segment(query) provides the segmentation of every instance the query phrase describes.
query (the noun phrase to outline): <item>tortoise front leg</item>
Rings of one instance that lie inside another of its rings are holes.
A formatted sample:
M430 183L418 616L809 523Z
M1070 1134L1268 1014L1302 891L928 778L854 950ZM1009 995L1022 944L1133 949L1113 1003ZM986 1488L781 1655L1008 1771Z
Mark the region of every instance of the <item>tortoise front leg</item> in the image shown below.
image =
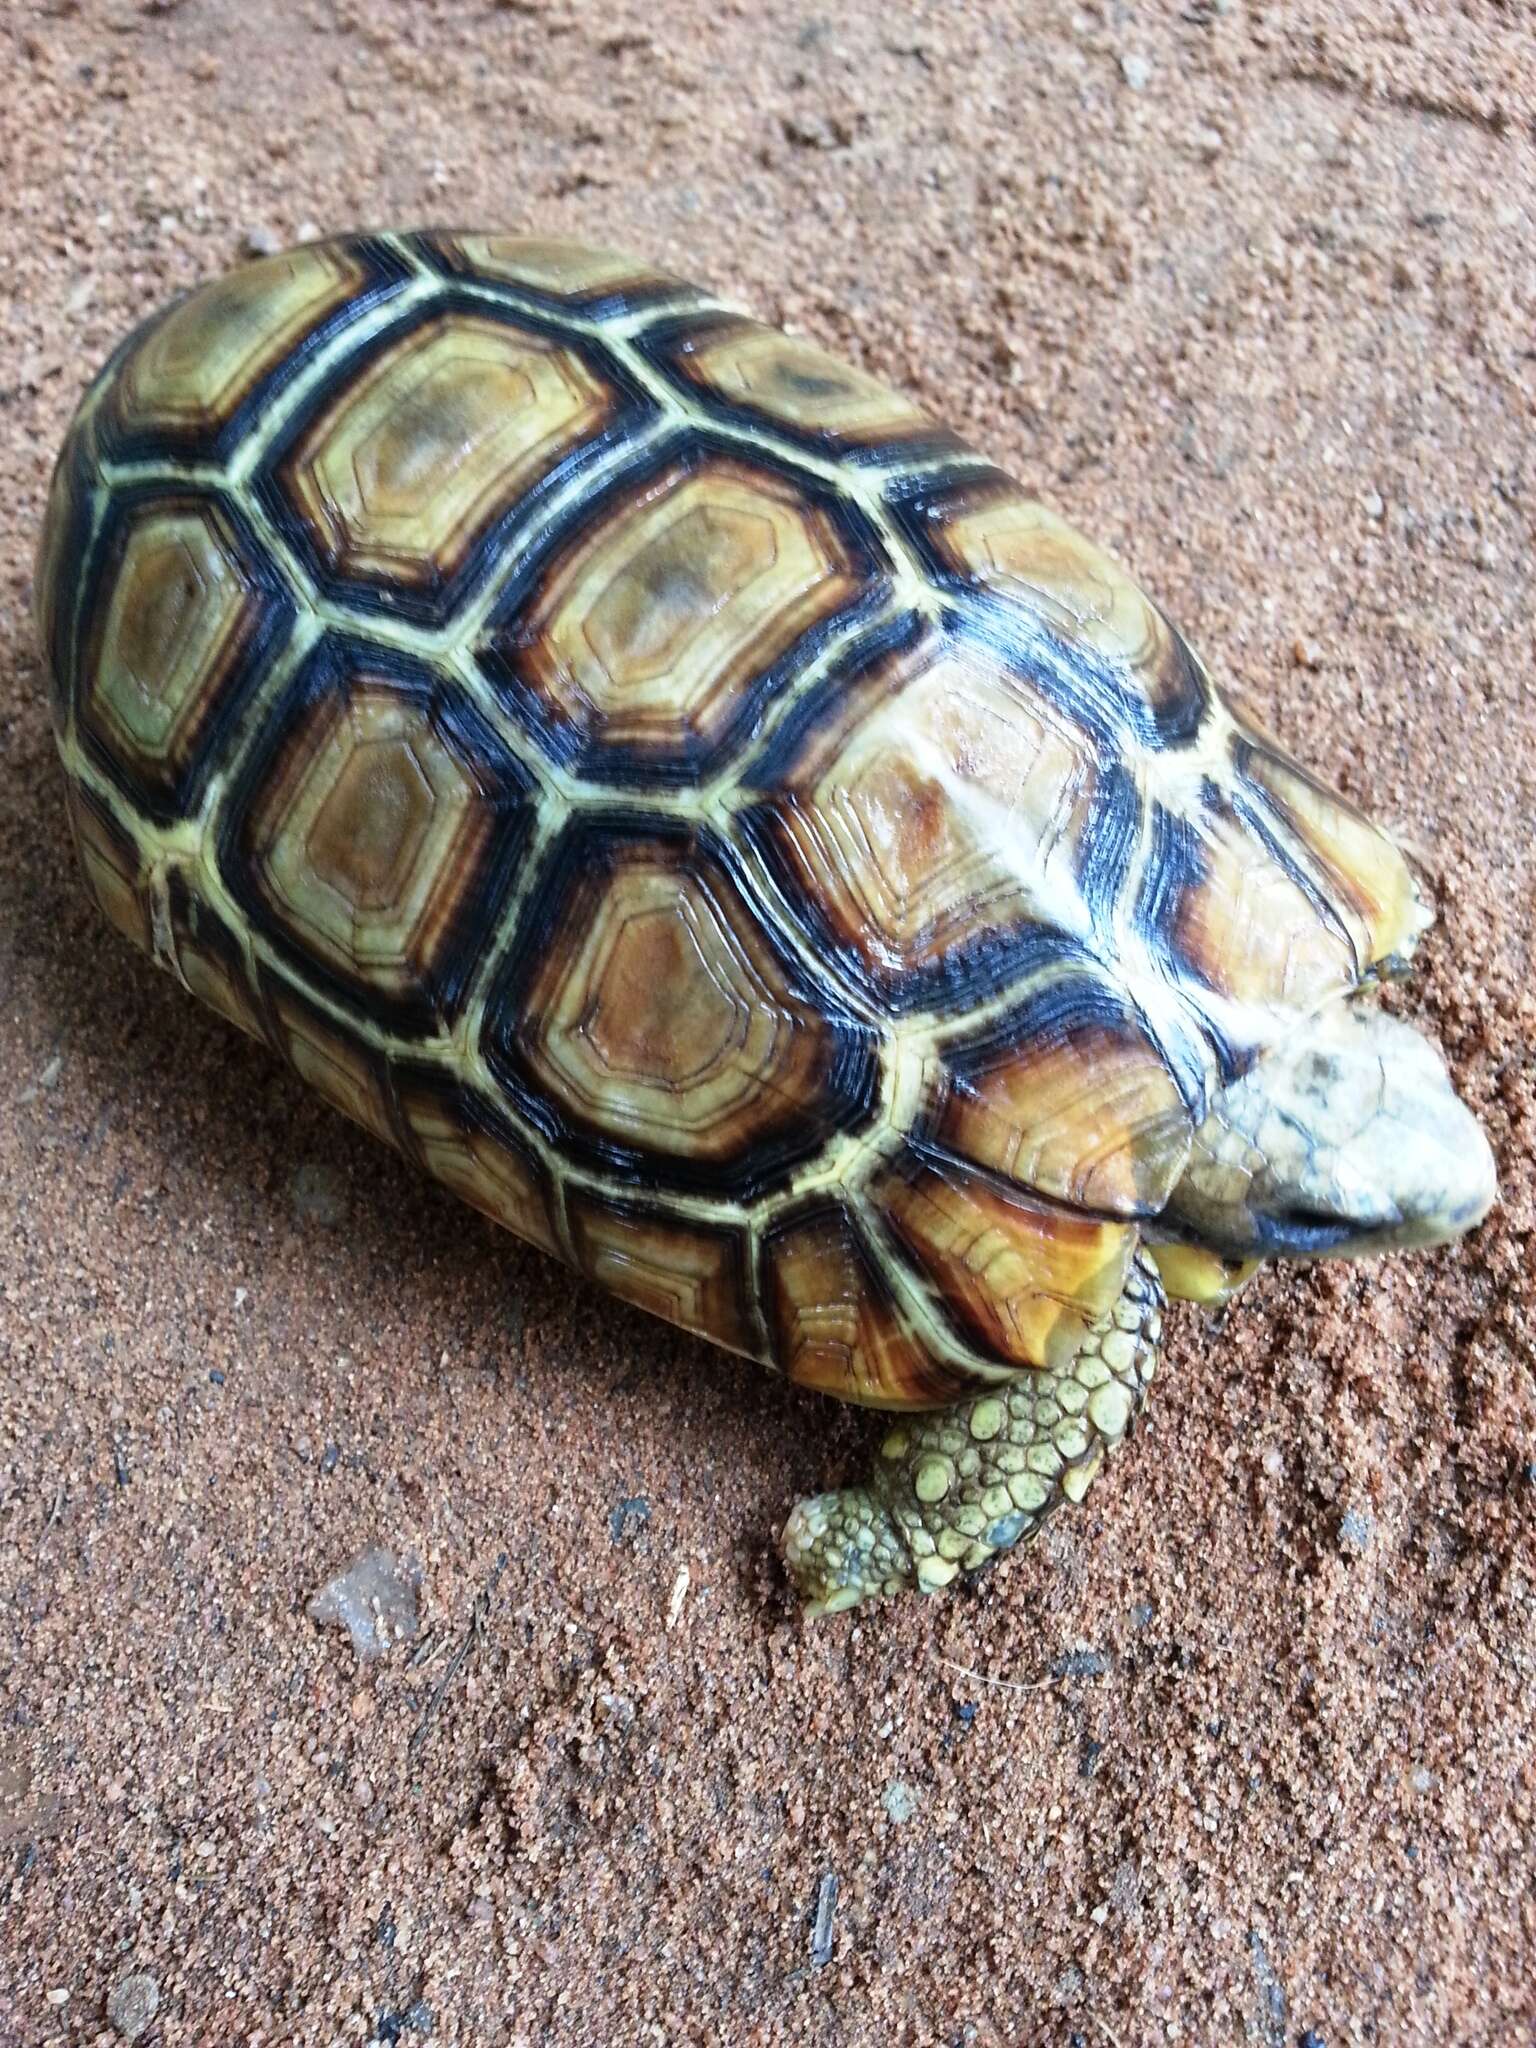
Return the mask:
M1163 1292L1151 1259L1139 1254L1115 1309L1096 1323L1067 1368L1023 1372L1015 1383L945 1409L903 1417L885 1437L870 1482L798 1502L783 1531L781 1550L808 1617L845 1610L870 1597L913 1586L929 1594L1033 1535L1063 1500L1080 1501L1104 1460L1126 1437L1153 1376L1160 1346Z

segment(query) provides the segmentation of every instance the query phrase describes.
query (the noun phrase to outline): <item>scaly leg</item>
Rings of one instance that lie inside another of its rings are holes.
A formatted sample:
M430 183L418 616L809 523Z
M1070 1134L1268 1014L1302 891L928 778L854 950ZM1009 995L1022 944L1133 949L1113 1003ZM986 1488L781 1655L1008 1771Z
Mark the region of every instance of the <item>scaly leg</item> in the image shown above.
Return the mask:
M1126 1437L1152 1379L1159 1351L1164 1295L1151 1259L1139 1253L1115 1309L1096 1323L1069 1366L1060 1371L1026 1370L1012 1383L950 1408L901 1417L882 1443L870 1482L798 1502L784 1529L781 1549L808 1617L845 1610L870 1597L912 1587L930 1594L1034 1534L1062 1500L1080 1501L1106 1457Z

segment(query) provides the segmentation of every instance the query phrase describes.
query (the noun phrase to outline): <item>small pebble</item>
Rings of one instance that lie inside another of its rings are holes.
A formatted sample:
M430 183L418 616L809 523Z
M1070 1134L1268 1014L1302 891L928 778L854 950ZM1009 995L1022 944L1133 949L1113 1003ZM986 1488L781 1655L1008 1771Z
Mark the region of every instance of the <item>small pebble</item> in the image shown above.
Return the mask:
M144 1972L134 1972L122 1977L112 1989L107 2000L107 2017L114 2030L127 2041L135 2041L149 2028L159 2010L160 1990L156 1977Z
M354 1801L360 1809L367 1809L374 1803L375 1792L371 1782L365 1776L355 1780L352 1788Z
M290 1181L290 1201L295 1214L301 1222L313 1223L325 1228L337 1228L346 1221L349 1207L346 1186L337 1170L323 1162L305 1161L295 1168Z
M414 1560L399 1560L388 1548L376 1547L360 1555L334 1576L307 1603L306 1613L317 1625L345 1627L360 1659L379 1657L397 1643L413 1639L417 1632L417 1592L420 1574Z
M1112 1660L1107 1654L1091 1649L1077 1649L1063 1653L1054 1660L1049 1668L1053 1677L1096 1677L1106 1674L1112 1667Z
M282 245L276 232L266 225L255 225L245 230L241 238L241 249L243 254L251 258L264 258L277 253Z
M651 1510L648 1500L639 1496L621 1498L610 1513L608 1521L610 1540L616 1544L639 1533L649 1523Z
M670 1593L665 1625L668 1632L674 1629L681 1616L690 1585L690 1574L688 1564L680 1565L674 1578Z
M888 1786L882 1796L882 1804L889 1819L898 1825L909 1821L917 1809L918 1795L912 1788L903 1782L897 1781Z
M1206 126L1196 130L1192 140L1196 154L1205 160L1210 161L1220 154L1225 145L1225 139L1220 131L1214 127Z
M490 1924L494 1917L494 1906L490 1897L478 1896L470 1902L467 1911L467 1918L476 1926L485 1926Z
M831 1960L834 1950L833 1927L839 1884L837 1876L829 1871L819 1881L815 1904L810 1953L811 1968L822 1968Z
M1338 1539L1341 1548L1358 1555L1362 1554L1369 1548L1374 1532L1374 1521L1369 1512L1351 1506L1344 1514L1339 1524Z
M1362 501L1363 509L1367 518L1375 523L1383 518L1385 510L1385 501L1379 492L1372 490L1366 494Z
M1133 91L1141 91L1149 84L1153 70L1151 61L1141 55L1127 53L1120 58L1120 67L1125 84Z

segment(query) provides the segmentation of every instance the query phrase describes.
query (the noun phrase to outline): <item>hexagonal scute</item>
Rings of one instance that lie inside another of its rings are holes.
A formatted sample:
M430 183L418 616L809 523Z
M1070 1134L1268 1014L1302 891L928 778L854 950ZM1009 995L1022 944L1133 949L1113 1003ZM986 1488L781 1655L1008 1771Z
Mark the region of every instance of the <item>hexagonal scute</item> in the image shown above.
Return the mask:
M81 734L101 766L157 818L168 819L192 807L205 775L209 751L257 680L264 658L288 626L292 607L252 540L225 503L195 494L134 493L120 503L100 548L83 614L91 622L81 655L76 709Z
M900 1303L845 1204L822 1197L796 1209L768 1229L761 1252L761 1294L772 1334L775 1363L797 1384L854 1404L885 1409L925 1409L945 1405L975 1392L978 1375L943 1355Z
M1212 704L1213 690L1200 662L1172 624L1116 560L1027 493L1006 473L988 468L955 481L921 479L897 495L896 510L945 578L1013 606L1049 631L1062 648L1079 650L1089 664L1084 694L1103 696L1107 713L1118 712L1147 744L1180 745L1193 739Z
M575 345L491 311L453 309L393 333L365 357L351 359L290 436L263 495L328 588L425 617L441 616L497 525L530 491L612 425L626 401Z
M302 246L244 265L190 293L143 329L114 375L102 423L112 453L130 453L140 445L172 441L186 451L216 453L227 442L237 417L273 376L291 374L323 337L400 287L403 269L375 246L353 237Z
M482 650L483 666L555 760L595 779L682 781L707 773L800 665L800 650L835 624L848 607L871 596L878 581L874 560L834 505L804 484L740 455L694 446L641 473L627 476L581 517L570 538L498 614Z
M878 1079L872 1034L814 986L769 931L732 872L725 847L702 833L576 825L561 843L488 1008L483 1045L492 1068L528 1117L576 1158L667 1186L704 1189L749 1199L873 1110Z
M573 1242L581 1272L620 1298L683 1329L745 1355L759 1355L762 1348L747 1302L745 1239L740 1229L694 1222L573 1190L566 1198Z
M592 312L600 306L609 316L662 299L697 299L702 295L685 281L650 266L635 255L553 237L467 232L433 232L417 237L419 245L454 274L482 282L499 283L557 303Z
M220 855L228 885L261 931L298 972L350 1000L366 1015L402 1031L444 1031L457 1011L472 964L493 929L497 906L516 865L528 826L527 778L448 681L391 661L380 649L323 645L271 722L271 732L243 776L222 833Z
M1113 905L1135 837L1139 805L1129 781L1031 678L978 638L915 624L830 677L820 701L745 777L763 795L743 815L743 825L804 919L808 934L852 982L897 1013L928 1006L955 1012L1068 944L1089 944L1101 913Z
M647 351L686 386L725 412L825 452L856 457L881 452L910 456L919 443L925 449L959 446L954 436L914 401L803 338L737 315L709 315L677 323L641 342Z

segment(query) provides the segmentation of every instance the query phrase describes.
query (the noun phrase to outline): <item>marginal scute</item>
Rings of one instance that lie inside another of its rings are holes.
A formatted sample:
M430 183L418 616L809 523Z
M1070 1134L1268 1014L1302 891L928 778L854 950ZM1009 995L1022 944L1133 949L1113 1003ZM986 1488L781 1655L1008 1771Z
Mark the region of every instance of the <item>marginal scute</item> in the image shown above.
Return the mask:
M672 369L703 394L774 429L783 430L835 450L852 450L938 434L936 424L917 403L807 340L743 317L714 318L682 329L663 350Z
M794 1383L858 1405L887 1409L920 1409L942 1406L974 1390L975 1371L945 1358L927 1344L901 1309L844 1205L828 1200L799 1211L769 1231L762 1251L762 1296L775 1342L775 1359Z
M759 713L778 667L807 634L831 621L861 590L868 572L848 535L823 503L781 473L732 453L672 457L643 479L627 479L608 504L598 504L539 578L534 590L488 633L485 658L492 676L511 686L549 752L589 774L635 766L686 776L702 772L729 736Z
M1162 1050L1107 977L1070 969L1054 977L978 1035L954 1039L938 1055L927 1128L945 1149L1027 1187L1086 1209L1127 1216L1152 1213L1162 1208L1189 1156L1194 1120Z
M1150 715L1154 735L1161 744L1192 738L1210 704L1212 692L1200 664L1178 632L1117 561L1000 472L988 471L919 510L920 527L943 567L965 583L1032 612L1065 643L1085 647L1102 660L1113 680Z
M115 824L104 807L82 786L72 782L66 791L68 817L81 866L91 892L105 918L143 952L153 954L152 922L147 884L137 846Z
M230 886L297 963L317 965L351 996L410 1028L445 1029L456 1012L468 970L526 827L524 774L444 685L372 671L366 651L324 649L294 691L289 712L272 720L272 735L225 832Z
M388 1089L381 1062L355 1035L273 979L269 1003L275 1044L304 1081L337 1110L387 1144L397 1147L399 1141L390 1111Z
M191 293L146 329L114 380L107 414L118 435L155 435L186 440L213 440L267 375L292 362L307 339L367 288L368 270L356 247L340 240L303 246L243 266Z
M1339 794L1324 788L1296 764L1267 747L1256 745L1246 749L1245 770L1250 782L1259 786L1269 807L1320 863L1333 902L1346 922L1362 962L1373 964L1410 953L1429 920L1406 861L1390 837Z
M520 287L579 306L618 295L626 300L678 294L697 297L694 288L627 253L553 237L473 233L435 233L422 236L423 243L455 272L472 278Z
M1358 984L1360 969L1351 941L1306 889L1300 876L1224 797L1213 794L1183 822L1185 844L1194 850L1189 872L1164 893L1160 933L1173 959L1188 974L1238 1007L1234 1016L1260 1044L1267 1034L1266 1016L1281 1009L1301 1016Z
M491 528L567 457L600 432L616 411L619 399L582 353L535 328L478 312L448 311L389 339L367 363L354 366L298 433L278 468L275 490L324 575L365 590L442 595Z
M176 972L191 993L249 1036L265 1044L270 1038L249 979L244 954L238 938L211 908L200 888L179 868L171 872L167 892Z
M535 1156L486 1102L441 1076L408 1073L397 1080L396 1093L412 1148L429 1175L500 1226L555 1257L561 1255L547 1175Z
M693 835L635 830L579 834L569 842L517 951L512 978L493 1000L486 1044L493 1066L559 1121L581 1127L593 1142L725 1187L741 1174L753 1181L815 1151L856 1105L849 1083L869 1058L860 1033L808 988L770 940L757 910L744 898L719 853Z
M92 472L91 431L88 421L78 417L71 427L51 478L34 570L33 610L36 632L45 656L45 669L55 730L63 736L76 688L74 649L79 567L85 555L89 533Z
M581 1271L615 1295L679 1327L742 1354L755 1355L762 1349L747 1305L745 1247L740 1230L677 1218L572 1190L567 1199L572 1239Z
M1020 949L1046 930L1085 940L1094 928L1094 900L1108 893L1121 849L1098 829L1106 786L1094 744L1057 707L980 643L922 631L837 680L789 753L748 776L768 787L745 821L797 902L808 907L813 935L828 940L853 974L902 1008L926 997L954 1007L1005 972Z
M1011 1367L1064 1365L1079 1345L1092 1322L1111 1311L1122 1290L1138 1238L1132 1225L1083 1216L992 1183L958 1162L909 1152L874 1178L868 1196L916 1268L929 1281L941 1310L953 1317L966 1339L987 1356Z

